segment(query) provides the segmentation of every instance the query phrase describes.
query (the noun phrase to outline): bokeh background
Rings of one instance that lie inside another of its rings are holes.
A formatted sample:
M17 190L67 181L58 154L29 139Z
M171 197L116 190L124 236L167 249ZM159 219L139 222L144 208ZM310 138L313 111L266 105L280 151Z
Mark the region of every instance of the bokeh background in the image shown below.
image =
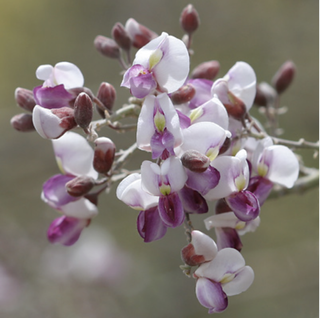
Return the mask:
M103 195L100 202L100 214L82 235L78 243L70 248L49 244L46 239L46 229L57 214L39 199L43 182L58 172L50 141L44 140L35 133L20 133L12 129L9 123L11 117L22 111L15 105L14 92L16 87L32 88L40 84L34 73L40 64L54 64L61 61L70 61L79 66L85 77L85 85L96 92L101 81L112 82L117 88L121 80L119 64L102 56L93 48L93 40L97 34L108 36L115 22L124 23L131 17L159 33L165 31L178 37L184 35L178 23L181 10L187 5L186 1L112 0L13 0L0 2L0 163L0 317L29 318L95 318L124 317L155 318L170 317L193 318L208 317L207 310L198 303L194 291L195 281L184 276L179 268L181 264L180 251L186 242L182 227L169 231L162 240L149 244L143 243L136 230L137 213L116 200L114 188L109 195ZM290 58L297 65L297 75L292 85L284 95L280 104L288 106L289 112L279 120L285 131L283 137L296 140L302 137L311 141L318 141L318 40L318 0L274 0L264 1L244 0L196 0L192 2L200 14L201 25L194 38L195 55L191 58L191 68L206 60L217 59L221 65L220 77L238 60L247 61L255 70L259 81L269 81L282 63ZM229 308L218 317L307 317L318 317L318 188L301 195L292 195L272 200L264 205L261 213L262 223L256 232L245 235L243 254L248 264L254 268L256 278L250 289L243 294L229 298ZM134 138L134 133L124 139L105 129L104 134L114 139L119 149L127 147ZM306 165L318 167L318 159L312 159L312 150L302 151ZM129 97L127 90L118 88L117 107ZM203 231L203 217L193 217L195 225ZM137 167L145 154L140 153L133 158Z

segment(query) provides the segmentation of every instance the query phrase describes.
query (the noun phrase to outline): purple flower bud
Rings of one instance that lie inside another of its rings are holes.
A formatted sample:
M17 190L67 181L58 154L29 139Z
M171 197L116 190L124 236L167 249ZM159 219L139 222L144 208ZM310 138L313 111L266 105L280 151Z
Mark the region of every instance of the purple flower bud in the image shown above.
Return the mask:
M59 243L66 246L70 246L74 244L78 240L83 229L89 225L91 220L89 219L79 219L71 217L63 216L54 220L51 224L48 230L47 234L48 240L52 243Z
M73 99L69 101L69 106L73 108L74 107L74 103L76 99L80 93L85 93L89 96L92 101L94 97L94 96L92 92L89 88L85 87L76 87L68 90L68 92L72 94L74 97Z
M135 48L139 49L144 46L152 40L158 36L157 34L146 27L144 25L140 24L135 20L131 18L126 22L125 28L127 32L131 39L132 43Z
M169 95L173 103L174 104L178 105L189 102L194 96L196 92L195 88L191 85L188 84L183 86L176 91Z
M75 101L74 106L74 117L77 124L86 131L87 131L88 128L91 122L93 115L93 108L92 102L90 98L85 92L79 94Z
M79 197L84 195L90 191L93 187L95 184L95 180L92 178L88 176L79 176L75 178L66 183L66 187L68 194L75 197Z
M219 71L220 67L220 65L218 61L213 60L211 61L204 62L200 64L192 71L191 76L192 79L200 78L203 79L212 80L215 78Z
M195 150L188 150L182 155L181 160L183 166L194 172L201 172L199 173L206 171L210 164L210 159L205 155Z
M194 32L198 27L200 23L200 21L198 13L195 9L191 4L188 4L183 10L180 17L180 23L182 28L186 33L190 34Z
M274 76L272 80L272 84L278 93L279 94L283 93L288 87L291 83L294 77L296 69L295 64L291 61L287 61L282 65Z
M113 107L116 97L116 91L114 87L110 84L106 82L102 82L100 85L100 86L97 93L97 97L102 103L106 108L109 111L111 111Z
M17 88L15 91L15 98L18 105L22 108L28 111L32 112L33 109L36 104L33 93L31 90L29 90L22 88Z
M115 148L116 150L114 143L109 138L105 137L100 137L95 140L95 144L94 155L93 164L94 168L97 172L105 174L111 169L114 160L115 152Z
M14 116L10 121L11 124L13 128L17 130L17 131L24 132L34 131L35 129L35 128L32 121L32 115L30 114L22 113Z
M131 47L132 41L123 25L120 23L116 23L113 28L112 31L112 36L113 38L119 46L121 48L126 51L129 51Z
M263 107L267 106L268 100L268 98L265 93L260 87L260 85L257 85L256 96L255 94L254 104L259 106L263 106Z
M97 50L103 55L107 57L116 59L120 58L120 49L116 42L112 39L99 35L95 38L94 43L94 45Z

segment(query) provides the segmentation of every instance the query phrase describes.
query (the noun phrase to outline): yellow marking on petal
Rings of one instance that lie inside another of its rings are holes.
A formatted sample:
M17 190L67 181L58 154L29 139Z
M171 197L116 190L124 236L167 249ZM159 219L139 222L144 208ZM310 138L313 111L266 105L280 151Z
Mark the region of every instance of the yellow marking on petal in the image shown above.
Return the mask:
M267 174L268 170L268 166L262 162L258 164L257 169L258 175L263 177Z
M203 109L198 107L199 108L194 108L196 109L192 110L189 116L190 118L191 124L197 119L202 116L203 112Z
M210 161L214 160L217 156L219 152L219 148L217 147L212 147L214 148L209 148L206 154L205 154L210 160Z
M237 230L241 230L246 226L246 222L240 221L236 224L235 229Z
M171 189L170 185L168 185L162 184L160 187L160 191L162 195L169 195L171 191Z
M166 121L165 116L158 111L157 112L154 117L154 123L156 127L159 132L163 132L166 126Z
M220 281L221 284L224 284L229 282L233 280L235 276L235 274L232 274L228 273L227 275L226 273Z
M60 157L56 157L56 160L58 167L60 170L62 174L66 174L65 170L63 168L62 162Z
M149 70L150 70L156 66L160 61L162 58L163 54L161 50L159 49L155 50L150 56L149 61Z
M240 174L239 176L235 178L235 184L238 190L238 191L242 191L245 188L246 182L245 178L243 174Z

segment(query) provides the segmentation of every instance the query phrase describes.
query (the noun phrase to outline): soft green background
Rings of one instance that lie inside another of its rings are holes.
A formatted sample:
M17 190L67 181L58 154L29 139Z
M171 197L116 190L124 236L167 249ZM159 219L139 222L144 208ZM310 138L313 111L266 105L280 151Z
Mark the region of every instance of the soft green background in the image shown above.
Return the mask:
M58 171L50 143L34 133L21 134L15 131L9 125L10 118L20 111L15 104L13 93L16 87L32 88L40 83L33 74L40 64L54 64L63 60L72 62L79 66L86 79L85 85L95 92L101 81L111 82L118 86L121 79L118 64L99 55L93 47L93 39L99 34L110 36L110 31L115 22L125 23L128 18L132 17L159 33L165 31L178 37L183 34L179 26L180 11L189 2L183 1L120 0L116 1L80 0L13 0L0 3L0 127L1 131L0 148L1 201L0 226L0 317L29 318L81 318L128 317L151 318L174 317L192 318L208 317L207 310L198 303L194 291L194 280L186 278L180 271L180 250L186 243L182 227L168 232L162 240L145 245L137 233L135 226L137 213L115 199L114 189L100 200L100 214L74 247L68 248L48 244L45 234L47 227L57 214L40 200L41 187L43 182ZM269 81L279 66L290 58L297 65L297 76L281 102L290 110L280 121L285 132L283 137L297 140L301 137L311 141L318 140L318 0L276 0L263 1L245 0L197 0L193 2L201 17L201 25L194 40L195 54L190 62L192 68L204 60L220 60L221 68L219 75L223 76L236 61L243 60L252 65L259 81ZM254 268L256 278L251 288L243 294L229 298L229 308L218 317L291 317L318 317L318 188L302 195L293 195L268 202L263 207L261 215L262 223L256 232L245 235L243 254L248 264ZM313 152L307 150L302 153L308 165L317 166L319 159L312 159ZM118 88L118 106L128 98L127 90ZM118 147L126 147L135 138L132 133L129 138L118 142ZM193 218L197 228L204 230L202 216ZM118 137L106 130L104 135L111 136L116 141ZM142 157L136 156L135 160L137 167Z

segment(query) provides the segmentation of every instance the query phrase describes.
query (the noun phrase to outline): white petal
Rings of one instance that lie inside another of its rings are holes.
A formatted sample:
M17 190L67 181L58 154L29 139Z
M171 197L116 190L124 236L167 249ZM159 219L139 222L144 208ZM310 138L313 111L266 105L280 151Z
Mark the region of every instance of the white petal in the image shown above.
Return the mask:
M67 204L61 207L61 211L62 211L64 215L81 219L90 219L98 214L98 210L97 207L88 200L84 198L82 198L78 200Z
M231 248L225 248L218 251L216 256L212 261L205 263L201 264L199 268L196 270L195 275L199 277L205 277L211 279L216 282L221 282L225 277L225 275L229 275L236 274L239 270L245 266L245 261L240 252L235 249Z
M156 196L160 196L161 194L159 187L159 183L160 167L156 164L150 161L147 161L147 160L142 162L141 169L141 175L142 189L151 194Z
M251 285L254 279L254 273L251 267L247 266L243 268L238 272L233 280L225 284L222 284L222 287L223 291L228 295L226 296L231 296L239 294L247 290Z
M211 260L215 257L218 251L217 245L216 244L212 238L205 234L199 231L195 230L191 233L192 237L192 241L191 242L194 247L195 251L195 254L199 255L203 255L206 261Z
M53 71L53 66L48 64L44 64L46 65L41 65L37 68L36 73L36 77L41 80L45 80L49 79Z
M66 89L74 88L75 87L82 87L84 83L84 78L81 71L80 70L77 66L72 63L66 62L60 62L55 65L54 70L54 77L57 83L57 85L62 84L63 84Z
M224 227L235 228L239 220L238 219L233 212L227 212L225 213L217 214L207 218L204 221L207 231L215 227Z
M168 173L167 173L172 192L175 192L180 190L184 186L187 179L188 178L184 168L179 158L175 157L171 157L166 160L167 162L168 160L170 164L169 168Z
M78 134L73 132L68 132L58 139L52 141L54 150L57 160L58 164L65 174L70 174L75 176L86 175L92 177L96 179L98 174L93 167L93 160L94 152L93 150L85 138Z

